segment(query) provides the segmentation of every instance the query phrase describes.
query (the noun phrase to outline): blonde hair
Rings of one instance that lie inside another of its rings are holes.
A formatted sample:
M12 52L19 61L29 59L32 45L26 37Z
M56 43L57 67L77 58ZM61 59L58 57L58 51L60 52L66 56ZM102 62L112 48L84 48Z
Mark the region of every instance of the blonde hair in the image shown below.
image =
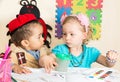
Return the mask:
M88 42L92 37L92 31L90 27L89 21L87 17L88 16L86 16L82 14L83 15L72 15L65 17L62 23L62 26L67 23L73 22L77 22L84 28L80 28L81 30L82 31L87 33L87 36L85 40L84 38L83 44L87 44Z

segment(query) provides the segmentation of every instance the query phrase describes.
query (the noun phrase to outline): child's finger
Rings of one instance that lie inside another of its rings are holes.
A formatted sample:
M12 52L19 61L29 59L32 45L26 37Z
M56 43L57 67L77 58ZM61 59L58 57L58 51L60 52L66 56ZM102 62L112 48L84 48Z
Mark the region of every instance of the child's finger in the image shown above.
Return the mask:
M30 73L32 72L28 69L23 69L22 72L26 74L29 73Z
M46 64L45 67L45 71L48 73L50 73L51 69L49 64Z
M59 65L55 62L53 62L53 66L55 67Z
M115 51L113 50L109 50L111 51L108 51L107 55L106 55L108 58L114 60L112 59L117 59L118 55L119 54Z

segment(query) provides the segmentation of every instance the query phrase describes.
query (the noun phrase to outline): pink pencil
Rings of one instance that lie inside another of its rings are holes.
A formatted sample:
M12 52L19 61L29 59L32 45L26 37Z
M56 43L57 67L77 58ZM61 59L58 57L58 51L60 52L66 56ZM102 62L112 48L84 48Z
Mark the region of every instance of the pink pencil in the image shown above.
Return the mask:
M4 59L7 59L8 55L10 51L10 47L8 45L4 55Z

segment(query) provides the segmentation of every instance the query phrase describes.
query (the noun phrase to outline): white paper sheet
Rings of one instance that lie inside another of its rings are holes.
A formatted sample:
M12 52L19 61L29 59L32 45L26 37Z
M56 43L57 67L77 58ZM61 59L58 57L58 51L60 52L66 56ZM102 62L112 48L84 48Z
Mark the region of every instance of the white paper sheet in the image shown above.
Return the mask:
M89 82L87 81L92 82L107 82L105 81L110 82L119 82L120 80L120 73L118 71L108 68L92 68L92 69L72 68L69 69L68 72L62 72L52 71L50 74L46 73L44 69L40 69L28 68L33 72L29 74L20 74L12 73L12 76L19 82L57 82L55 81L60 82ZM108 71L112 71L112 74L111 74L107 77L103 79L99 79L99 77L103 75L103 74L107 72ZM103 72L95 76L93 75L98 71L100 70L104 70ZM91 76L94 76L94 78L89 77Z

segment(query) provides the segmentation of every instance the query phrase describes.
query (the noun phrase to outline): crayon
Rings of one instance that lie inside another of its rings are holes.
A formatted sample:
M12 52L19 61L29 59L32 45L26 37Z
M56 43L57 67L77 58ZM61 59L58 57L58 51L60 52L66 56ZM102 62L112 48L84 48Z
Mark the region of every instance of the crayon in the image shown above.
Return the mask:
M104 71L105 70L100 70L98 71L93 75L96 76Z
M112 73L112 71L108 71L99 78L102 79L106 77Z

